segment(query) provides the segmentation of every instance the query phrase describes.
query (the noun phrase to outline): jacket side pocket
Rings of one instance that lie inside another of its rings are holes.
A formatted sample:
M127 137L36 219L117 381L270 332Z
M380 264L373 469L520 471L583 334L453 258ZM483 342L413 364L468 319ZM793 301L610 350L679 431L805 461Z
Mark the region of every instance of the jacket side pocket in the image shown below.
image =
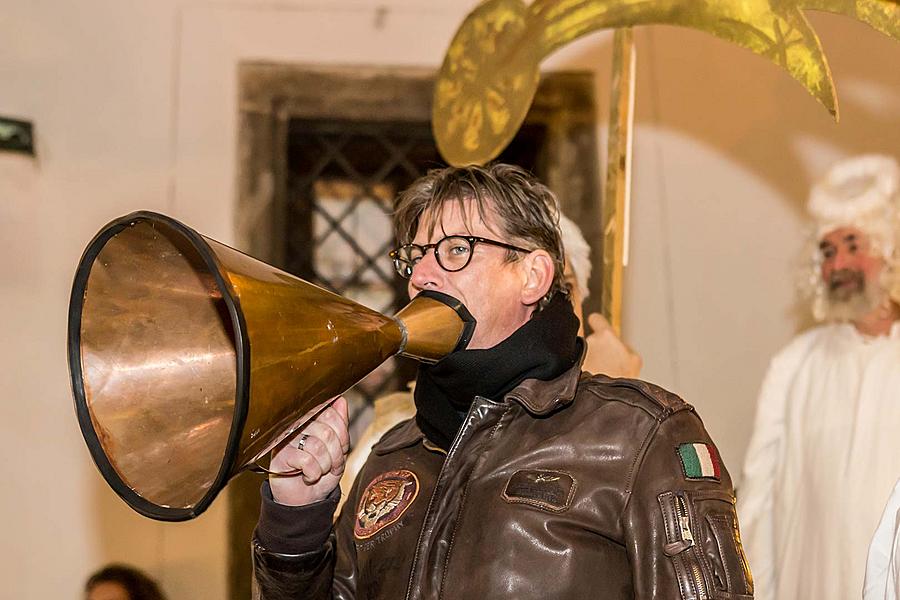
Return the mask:
M742 546L733 497L729 494L709 491L690 493L691 505L701 525L702 544L705 556L711 567L716 588L726 592L744 597L753 596L753 582L748 563Z
M721 492L710 491L706 492L666 492L659 495L658 499L664 515L666 527L666 542L663 551L673 562L680 584L682 600L697 600L716 599L739 600L752 598L753 590L752 579L740 541L732 496Z
M712 597L709 592L709 584L695 544L693 522L690 512L688 501L683 493L665 492L657 497L665 520L666 542L662 550L671 560L678 579L682 600L708 600Z

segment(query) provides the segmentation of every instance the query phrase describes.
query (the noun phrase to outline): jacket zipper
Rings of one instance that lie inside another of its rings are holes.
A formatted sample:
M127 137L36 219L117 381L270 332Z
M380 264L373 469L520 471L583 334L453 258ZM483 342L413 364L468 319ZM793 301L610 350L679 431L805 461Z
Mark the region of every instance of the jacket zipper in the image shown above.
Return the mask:
M676 513L682 541L687 542L687 547L693 546L694 541L690 526L690 518L687 512L687 508L684 500L681 495L675 495L676 505Z
M675 506L679 529L682 540L686 545L683 550L688 550L694 546L694 538L690 527L691 523L685 500L681 494L675 494ZM700 600L705 600L709 598L706 588L704 579L696 556L687 560L699 595Z
M425 534L427 524L432 513L439 489L444 487L440 485L443 480L443 475L457 454L457 450L466 432L467 426L470 422L471 416L476 404L481 397L475 396L461 428L450 447L445 458L437 477L435 486L432 492L426 512L423 521L423 525L418 537L407 589L406 600L411 600L412 594L412 585L415 578L417 568L419 561L419 554Z
M444 462L438 474L435 487L432 491L423 521L423 525L418 537L412 566L406 594L406 600L410 600L412 592L412 585L415 578L417 568L419 561L419 553L422 548L423 539L425 535L426 527L432 512L438 493L444 472L454 456L457 447L463 431L461 429L446 455ZM468 417L463 426L468 422Z

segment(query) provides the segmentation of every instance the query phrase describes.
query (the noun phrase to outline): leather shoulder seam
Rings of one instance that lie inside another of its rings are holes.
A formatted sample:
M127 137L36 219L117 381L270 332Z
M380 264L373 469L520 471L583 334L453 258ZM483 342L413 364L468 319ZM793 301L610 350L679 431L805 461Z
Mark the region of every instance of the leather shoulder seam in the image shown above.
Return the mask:
M627 495L626 501L623 507L623 513L625 508L630 500L634 482L635 475L643 464L643 461L660 427L660 422L658 421L649 428L640 445L629 468L626 479L624 491Z
M692 406L676 395L664 389L640 380L624 379L615 379L603 376L596 376L583 380L582 385L584 390L603 400L619 402L638 408L646 412L658 420L663 420L672 414L685 410L693 410Z

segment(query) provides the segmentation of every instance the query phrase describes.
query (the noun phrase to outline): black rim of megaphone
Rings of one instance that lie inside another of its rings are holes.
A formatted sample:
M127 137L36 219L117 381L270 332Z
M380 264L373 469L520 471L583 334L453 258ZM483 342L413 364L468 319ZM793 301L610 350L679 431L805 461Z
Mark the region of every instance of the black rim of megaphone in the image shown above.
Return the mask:
M460 318L463 323L463 328L458 339L457 344L451 352L455 352L466 349L474 333L477 322L475 318L469 311L465 305L458 299L445 293L432 290L424 290L416 296L432 298L441 302L454 310Z
M79 263L73 285L68 317L68 359L77 416L82 433L94 461L106 481L125 502L140 514L160 521L184 521L196 517L206 509L226 484L238 451L241 434L247 416L250 375L250 346L245 322L238 297L234 295L231 287L222 274L222 268L210 247L198 233L171 217L150 211L138 211L110 222L90 242ZM176 508L160 506L140 496L122 480L106 456L92 423L84 389L81 359L81 325L84 296L92 265L107 242L123 230L143 221L161 223L183 236L202 258L222 294L233 326L236 358L236 389L233 419L224 457L215 480L209 490L197 504L189 508Z

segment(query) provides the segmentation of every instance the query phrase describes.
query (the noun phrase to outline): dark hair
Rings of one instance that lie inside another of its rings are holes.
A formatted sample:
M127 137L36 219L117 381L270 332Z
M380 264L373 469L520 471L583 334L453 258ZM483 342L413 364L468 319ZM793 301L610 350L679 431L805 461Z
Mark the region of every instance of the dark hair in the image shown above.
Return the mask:
M90 576L85 586L85 590L88 594L94 587L101 583L108 582L118 583L128 592L129 600L166 600L157 583L141 571L133 567L120 564L113 564L105 567Z
M480 219L484 220L489 209L498 216L499 234L504 236L506 242L532 249L544 249L553 259L555 273L546 301L556 292L567 293L567 288L564 282L565 256L559 225L559 205L554 194L524 169L513 165L496 163L486 166L450 167L432 170L416 181L399 196L395 204L394 217L395 232L400 245L411 243L417 232L423 214L430 210L430 218L427 224L429 237L440 222L446 201L458 202L465 219L471 217L463 208L464 201L473 201ZM519 260L519 253L511 250L507 252L507 261Z

